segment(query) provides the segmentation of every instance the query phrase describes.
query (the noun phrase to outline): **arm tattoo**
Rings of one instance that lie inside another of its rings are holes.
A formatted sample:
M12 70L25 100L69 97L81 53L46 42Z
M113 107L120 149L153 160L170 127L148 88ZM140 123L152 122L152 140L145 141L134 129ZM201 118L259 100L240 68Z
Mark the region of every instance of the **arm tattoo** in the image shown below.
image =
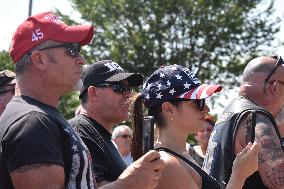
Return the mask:
M260 153L260 160L265 161L269 160L272 161L277 160L283 153L280 141L272 124L268 118L263 117L259 119L258 118L258 123L256 125L256 141L261 145L262 153ZM265 153L269 154L269 155L271 159L266 159L269 157L264 157Z
M256 121L255 136L255 140L260 146L260 151L258 156L259 160L259 171L262 179L265 184L271 188L279 188L279 186L284 186L284 153L281 147L281 144L277 134L270 120L267 116L258 114Z
M37 163L33 164L30 164L22 166L18 168L11 172L18 173L24 173L33 169L37 169L41 167L42 166L50 166L55 164L47 163Z

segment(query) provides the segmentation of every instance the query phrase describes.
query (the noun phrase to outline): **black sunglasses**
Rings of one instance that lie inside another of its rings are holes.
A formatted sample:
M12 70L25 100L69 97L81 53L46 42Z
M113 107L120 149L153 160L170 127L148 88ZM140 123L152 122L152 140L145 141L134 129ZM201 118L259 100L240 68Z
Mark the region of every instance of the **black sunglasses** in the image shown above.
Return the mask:
M176 101L191 101L195 103L197 107L200 111L204 111L206 102L205 103L205 99L185 99L180 98L173 100Z
M97 84L94 86L99 87L108 87L112 88L112 89L114 92L122 94L127 92L131 92L131 87L126 85L118 84L114 84L104 83L102 84Z
M60 48L62 47L66 49L66 53L70 56L73 57L75 57L79 56L81 48L81 45L78 43L64 43L66 44L62 44L51 46L38 49L35 50L45 50L55 48ZM30 56L32 52L30 52L29 54Z
M125 134L123 135L119 135L118 137L126 139L128 138L132 138L132 136L130 135Z
M283 60L281 56L272 56L271 58L278 60L277 61L274 66L272 70L268 75L264 81L266 82L270 81L269 80L272 76L275 71L276 71L277 67L284 64Z

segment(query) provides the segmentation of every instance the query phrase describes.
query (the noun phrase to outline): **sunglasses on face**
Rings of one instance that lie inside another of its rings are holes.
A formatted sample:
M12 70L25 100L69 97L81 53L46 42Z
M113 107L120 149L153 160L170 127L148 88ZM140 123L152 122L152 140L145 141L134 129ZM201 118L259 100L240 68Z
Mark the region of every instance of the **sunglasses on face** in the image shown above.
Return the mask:
M79 56L81 48L81 45L77 43L64 43L66 44L62 44L51 46L38 49L35 50L45 50L55 48L64 48L66 49L66 53L70 56L74 58ZM31 55L31 52L30 53Z
M111 84L105 83L103 84L98 84L94 86L99 87L108 87L112 88L113 91L117 93L123 94L127 92L131 92L131 87L126 85L118 84Z
M176 99L179 101L191 101L195 103L197 107L200 111L204 111L206 102L205 103L205 99L193 99L195 100L191 99Z
M268 82L270 78L271 78L273 74L277 69L278 66L283 65L284 65L284 64L283 60L281 56L272 56L271 58L278 60L277 61L274 66L272 70L268 75L264 81L267 82Z
M130 135L125 134L123 135L119 135L118 137L126 139L131 138L133 137Z

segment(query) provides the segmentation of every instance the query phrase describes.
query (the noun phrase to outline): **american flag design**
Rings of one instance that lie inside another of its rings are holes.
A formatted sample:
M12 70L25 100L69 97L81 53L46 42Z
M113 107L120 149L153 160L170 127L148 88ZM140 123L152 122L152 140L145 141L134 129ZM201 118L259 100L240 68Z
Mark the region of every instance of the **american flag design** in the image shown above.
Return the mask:
M147 80L143 86L142 95L143 100L146 107L152 107L160 104L166 101L172 100L173 98L192 99L204 99L210 96L214 93L219 92L223 89L221 85L214 85L202 84L198 78L189 69L182 66L174 64L169 66L164 66L155 71Z

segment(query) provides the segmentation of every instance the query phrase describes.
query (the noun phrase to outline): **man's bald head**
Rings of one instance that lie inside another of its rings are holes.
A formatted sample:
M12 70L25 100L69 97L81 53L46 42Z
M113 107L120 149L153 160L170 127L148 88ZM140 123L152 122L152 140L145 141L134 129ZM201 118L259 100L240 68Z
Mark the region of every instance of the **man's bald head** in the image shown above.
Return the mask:
M249 82L253 80L254 80L255 76L260 74L264 75L268 75L270 73L274 66L277 60L273 58L264 56L260 57L258 57L250 61L245 68L244 72L243 73L242 82ZM264 77L263 80L265 79Z
M246 97L268 110L273 116L276 116L283 106L284 98L284 87L283 89L284 81L284 70L283 66L278 66L274 71L274 67L277 62L277 59L273 57L267 57L263 56L254 59L249 62L246 67L243 73L243 77L241 87L240 85L239 95ZM269 75L268 82L266 80Z

